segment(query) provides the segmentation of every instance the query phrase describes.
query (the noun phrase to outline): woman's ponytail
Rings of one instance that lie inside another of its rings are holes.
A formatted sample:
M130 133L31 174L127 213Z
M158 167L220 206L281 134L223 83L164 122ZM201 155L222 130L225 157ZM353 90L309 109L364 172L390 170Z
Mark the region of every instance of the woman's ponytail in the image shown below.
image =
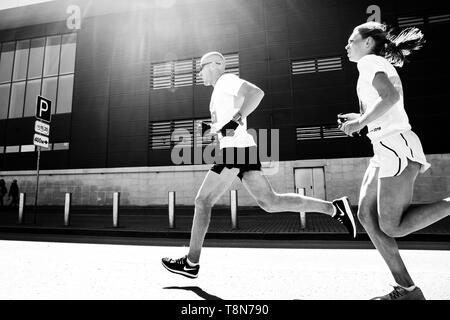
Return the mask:
M388 41L385 46L384 54L386 59L393 65L398 67L402 67L407 58L413 51L417 51L421 49L426 41L425 41L423 33L418 29L414 27L412 27L403 30L400 34L396 36L388 32L387 39Z
M385 57L390 63L397 67L402 67L407 57L414 51L420 50L426 41L425 41L423 33L419 29L412 27L402 30L400 34L394 36L392 29L388 30L388 27L384 24L373 22L368 22L356 28L364 39L370 37L374 38L375 44L373 51L374 54Z

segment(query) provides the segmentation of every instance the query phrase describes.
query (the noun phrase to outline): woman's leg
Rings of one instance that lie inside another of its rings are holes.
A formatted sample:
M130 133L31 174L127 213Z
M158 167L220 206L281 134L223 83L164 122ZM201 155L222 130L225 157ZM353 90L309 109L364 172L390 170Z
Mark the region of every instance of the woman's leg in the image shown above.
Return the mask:
M395 239L385 234L381 229L379 223L378 208L377 204L378 198L378 173L379 169L370 165L364 176L361 188L358 210L358 218L368 234L372 242L385 261L395 280L400 286L409 287L414 285L413 281L406 268L399 252L398 246Z
M433 203L425 204L415 207L410 207L412 200L415 181L418 175L420 168L420 164L409 160L408 165L401 175L394 177L381 178L379 186L379 202L380 224L383 231L392 237L402 237L424 228L450 215L450 198Z

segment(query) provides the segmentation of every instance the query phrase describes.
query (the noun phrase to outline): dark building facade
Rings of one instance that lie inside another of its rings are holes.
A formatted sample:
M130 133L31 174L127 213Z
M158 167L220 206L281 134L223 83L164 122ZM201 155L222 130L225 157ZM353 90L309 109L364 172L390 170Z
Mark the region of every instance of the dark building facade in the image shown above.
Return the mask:
M450 152L446 124L450 118L449 99L450 55L445 53L445 40L450 32L449 6L447 1L421 2L419 6L410 1L264 0L199 1L131 1L125 10L113 12L101 12L105 2L74 1L81 10L79 30L68 29L69 13L65 12L67 19L35 25L23 25L12 29L5 26L0 31L3 63L7 63L7 53L15 51L17 60L24 49L29 51L22 60L25 66L15 63L12 71L5 66L1 71L9 70L13 76L22 69L31 71L39 47L47 53L43 62L58 60L63 69L65 46L74 51L74 67L65 72L54 70L58 93L51 93L53 100L62 99L52 119L50 140L54 150L42 153L42 169L102 168L171 165L170 147L156 128L162 126L166 134L178 125L191 128L191 121L210 117L208 106L211 88L203 87L195 69L199 59L207 51L216 50L230 56L241 77L254 83L265 91L266 95L260 107L249 118L249 128L280 129L280 160L371 156L370 144L367 139L334 138L332 128L338 113L358 111L355 87L357 78L357 66L348 61L344 50L348 37L356 25L377 17L395 27L416 25L424 31L427 41L425 48L413 56L400 72L405 90L407 111L414 129L422 139L426 153L442 154ZM33 93L45 94L46 75L40 74L35 88L29 79L19 79L25 88L7 90L17 86L17 81L5 74L3 83L0 126L0 163L2 170L30 170L35 168L36 152L29 152L34 130ZM61 16L62 4L58 2L31 6L56 11ZM25 21L29 18L20 14L21 8L2 11L0 16L12 13ZM24 104L24 112L9 110L14 102ZM63 87L73 85L73 92Z
M176 141L170 140L174 129L183 129L192 133L195 121L209 118L209 103L212 87L204 87L198 73L200 56L209 51L220 51L226 56L229 72L234 73L262 88L266 94L260 106L248 119L249 128L279 130L279 172L270 178L279 192L290 192L305 188L308 194L329 200L347 193L355 203L359 192L359 186L372 151L368 138L347 138L336 127L336 114L359 111L356 89L358 74L356 65L348 61L344 48L354 27L369 20L386 22L397 29L415 25L424 32L427 42L424 49L412 56L399 72L403 82L406 109L414 130L419 136L433 167L416 185L415 202L439 200L450 192L450 146L447 130L450 113L449 102L450 56L445 49L450 27L449 1L319 0L157 0L152 1L60 0L30 6L0 11L0 176L20 179L23 192L34 192L37 152L33 145L35 104L38 94L53 101L49 149L42 149L40 164L43 176L43 203L62 204L65 192L73 192L75 204L106 205L112 201L112 191L121 191L123 203L133 205L164 204L167 200L167 191L177 190L177 201L191 205L208 166L176 166L170 156ZM242 190L240 204L254 205L252 198ZM186 141L191 146L209 144L207 140Z

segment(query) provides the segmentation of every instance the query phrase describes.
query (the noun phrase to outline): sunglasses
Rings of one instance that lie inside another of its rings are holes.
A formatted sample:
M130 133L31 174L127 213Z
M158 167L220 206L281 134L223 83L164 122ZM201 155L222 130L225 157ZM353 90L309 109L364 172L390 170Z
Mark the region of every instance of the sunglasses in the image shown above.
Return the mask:
M205 66L206 66L210 64L215 63L218 65L220 65L220 63L214 62L207 62L209 63L202 64L200 67L199 73L200 71L201 73Z

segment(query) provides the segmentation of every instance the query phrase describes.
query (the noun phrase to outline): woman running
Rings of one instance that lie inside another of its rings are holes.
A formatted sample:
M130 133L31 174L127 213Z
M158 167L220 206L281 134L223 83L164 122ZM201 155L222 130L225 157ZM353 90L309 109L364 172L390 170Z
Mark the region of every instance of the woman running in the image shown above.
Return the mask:
M421 48L425 42L423 34L416 28L408 28L396 36L383 23L369 22L356 27L349 39L346 48L349 60L356 63L359 71L357 91L360 102L360 113L338 115L338 122L342 131L351 136L368 126L368 136L373 144L374 156L371 160L362 182L359 201L358 218L387 264L396 282L392 292L384 296L373 298L377 300L421 300L425 298L420 288L415 285L402 260L395 238L403 237L428 226L450 215L450 198L426 205L411 207L414 185L417 175L426 171L430 166L425 157L420 140L412 130L404 106L402 83L395 67L402 67L408 55Z

